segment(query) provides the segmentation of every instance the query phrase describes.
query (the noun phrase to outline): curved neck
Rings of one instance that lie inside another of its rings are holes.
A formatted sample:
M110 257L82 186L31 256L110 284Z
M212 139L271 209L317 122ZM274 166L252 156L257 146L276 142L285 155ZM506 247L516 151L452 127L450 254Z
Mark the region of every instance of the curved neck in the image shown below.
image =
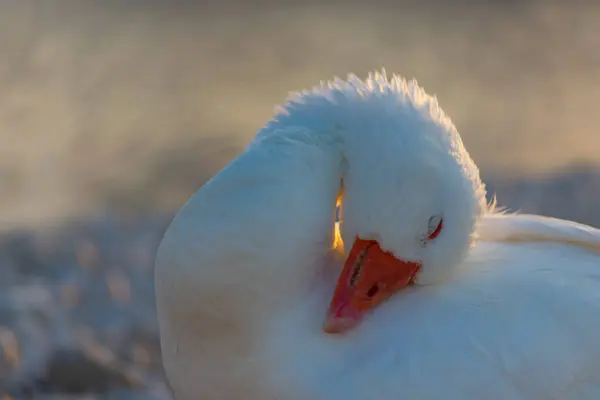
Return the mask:
M180 211L165 234L157 253L155 275L158 311L163 345L163 360L174 388L183 399L187 397L179 391L191 389L190 398L205 393L221 398L238 398L233 391L239 388L231 383L221 371L228 370L230 375L240 374L240 382L259 382L250 369L239 362L246 355L256 355L262 332L270 319L284 314L287 307L294 307L304 300L332 246L336 199L340 188L341 154L338 143L324 135L318 135L304 129L290 128L256 142L197 192ZM209 360L210 370L197 371L197 359ZM189 383L198 381L198 387L190 388Z
M191 305L196 319L202 312L210 318L225 315L228 307L253 316L272 312L274 307L284 306L287 301L298 301L317 272L318 265L332 245L336 201L340 187L341 169L341 152L338 144L326 135L313 133L302 128L290 128L264 138L251 146L195 194L175 217L157 254L157 266L161 258L180 261L180 265L170 267L170 271L160 278L178 287L173 295L185 297L191 295L201 300Z

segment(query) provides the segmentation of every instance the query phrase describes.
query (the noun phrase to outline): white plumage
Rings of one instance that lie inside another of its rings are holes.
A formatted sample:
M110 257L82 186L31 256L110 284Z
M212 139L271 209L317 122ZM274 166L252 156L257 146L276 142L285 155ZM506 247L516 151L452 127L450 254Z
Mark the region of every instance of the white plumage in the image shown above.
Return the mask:
M453 125L436 103L414 83L376 73L364 81L352 76L347 82L337 80L293 97L259 133L248 149L199 190L179 212L163 238L156 259L157 302L164 366L178 399L343 400L392 399L600 399L600 231L567 221L524 215L504 215L488 209L478 171ZM344 335L327 335L321 330L323 318L344 258L339 249L333 249L335 206L343 191L341 234L346 244L357 236L375 240L398 258L422 263L415 286L402 291L372 311L356 328ZM437 239L422 245L431 216L443 216L445 227Z

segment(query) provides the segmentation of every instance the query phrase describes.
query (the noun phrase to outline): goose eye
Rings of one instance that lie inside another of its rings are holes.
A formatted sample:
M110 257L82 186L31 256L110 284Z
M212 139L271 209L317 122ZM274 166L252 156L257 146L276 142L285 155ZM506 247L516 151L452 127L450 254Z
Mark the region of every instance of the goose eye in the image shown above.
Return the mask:
M443 218L440 216L433 216L429 219L428 226L427 237L427 241L429 241L433 240L441 233L443 226Z

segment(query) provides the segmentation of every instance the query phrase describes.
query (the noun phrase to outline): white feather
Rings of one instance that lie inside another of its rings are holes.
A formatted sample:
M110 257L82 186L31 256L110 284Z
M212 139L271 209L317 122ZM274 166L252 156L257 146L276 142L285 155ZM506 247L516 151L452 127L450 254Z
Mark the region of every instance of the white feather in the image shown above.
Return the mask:
M453 125L436 102L415 83L377 73L364 81L352 76L345 82L338 80L295 96L259 133L248 149L196 193L175 217L160 245L156 260L157 305L165 370L178 399L343 400L388 399L600 399L600 231L576 223L540 217L493 213L485 203L485 191L477 170ZM373 311L357 328L345 335L325 335L320 328L344 256L333 246L335 207L343 183L342 235L347 242L358 236L376 239L397 257L423 261L417 285L400 293ZM420 244L432 215L444 215L444 231L426 247Z

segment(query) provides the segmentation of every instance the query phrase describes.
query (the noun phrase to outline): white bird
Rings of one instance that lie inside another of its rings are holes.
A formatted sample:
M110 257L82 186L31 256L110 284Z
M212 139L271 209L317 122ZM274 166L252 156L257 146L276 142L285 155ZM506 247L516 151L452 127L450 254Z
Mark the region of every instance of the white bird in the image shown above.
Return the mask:
M164 369L178 399L315 400L416 399L600 399L600 231L568 221L525 215L503 215L488 207L478 171L451 120L417 84L376 72L363 81L351 75L347 81L336 80L293 96L260 131L245 151L198 191L176 215L159 246L156 259L156 292ZM348 259L336 244L334 218L337 200L344 206L340 229Z

